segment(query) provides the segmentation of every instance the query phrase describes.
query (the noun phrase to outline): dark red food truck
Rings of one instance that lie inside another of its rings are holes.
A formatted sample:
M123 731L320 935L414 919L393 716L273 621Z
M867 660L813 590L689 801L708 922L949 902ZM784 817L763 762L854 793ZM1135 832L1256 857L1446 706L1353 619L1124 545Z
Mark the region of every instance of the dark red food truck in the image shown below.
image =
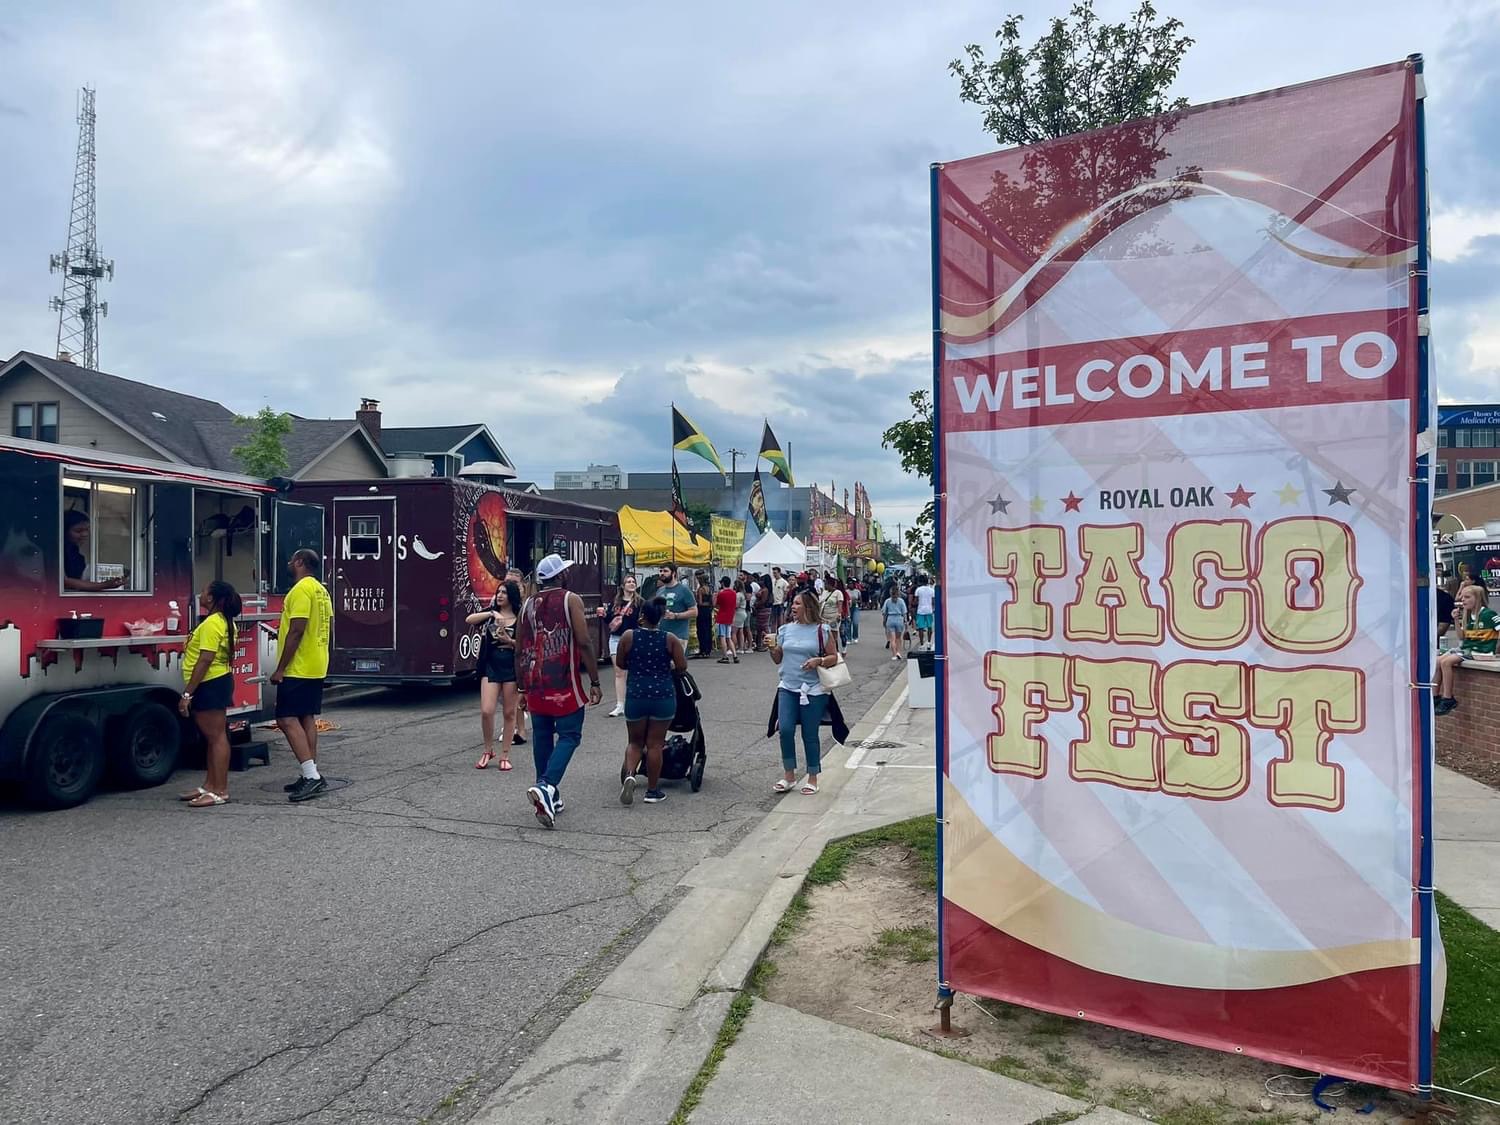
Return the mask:
M326 551L324 581L329 585L334 607L329 682L381 684L421 683L444 684L475 675L480 633L464 624L465 617L489 604L512 562L530 577L540 559L553 552L572 560L569 587L582 596L593 621L595 608L613 598L622 576L623 550L616 512L474 482L444 478L392 478L378 481L296 482L284 501L320 507L324 511ZM604 652L602 623L595 644Z

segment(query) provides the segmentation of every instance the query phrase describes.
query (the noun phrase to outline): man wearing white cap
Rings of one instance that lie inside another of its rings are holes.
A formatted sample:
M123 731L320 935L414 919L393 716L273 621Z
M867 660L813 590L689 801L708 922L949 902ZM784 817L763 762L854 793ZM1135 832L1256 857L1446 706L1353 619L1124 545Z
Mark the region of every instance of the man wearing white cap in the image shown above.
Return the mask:
M517 626L517 677L532 718L532 742L537 781L527 792L539 823L551 829L562 806L558 789L570 760L581 741L586 706L598 705L602 698L596 657L581 597L568 591L566 573L572 562L552 553L540 561L535 572L540 588L523 606ZM589 684L586 693L582 673L587 671Z

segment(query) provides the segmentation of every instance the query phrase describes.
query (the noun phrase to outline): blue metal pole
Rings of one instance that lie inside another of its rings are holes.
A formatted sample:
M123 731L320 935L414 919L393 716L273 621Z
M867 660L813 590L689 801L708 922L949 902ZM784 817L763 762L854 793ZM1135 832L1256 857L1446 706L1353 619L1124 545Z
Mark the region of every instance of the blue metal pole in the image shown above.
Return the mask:
M941 312L941 164L935 163L930 166L933 365L932 448L934 503L934 558L936 575L943 576L943 552L942 533L944 524L942 439L940 402L943 355ZM938 994L940 1002L950 1002L954 994L947 979L947 962L944 951L944 825L945 653L945 581L939 581L940 596L935 599L933 645L936 706L935 723L936 831L938 971Z
M1432 644L1435 607L1430 478L1432 453L1420 451L1413 471L1414 551L1418 576L1428 578L1416 588L1423 596L1415 614L1415 681L1419 686L1414 695L1420 718L1421 743L1419 747L1420 797L1420 834L1418 883L1415 902L1419 917L1418 1091L1428 1097L1433 1077L1432 1026L1435 901L1433 886L1433 762L1434 758L1432 692L1433 669ZM1425 158L1425 106L1422 56L1414 53L1408 60L1415 74L1414 149L1417 223L1416 306L1418 316L1416 416L1410 421L1416 434L1428 432L1434 402L1427 321L1429 310L1429 278L1428 186Z

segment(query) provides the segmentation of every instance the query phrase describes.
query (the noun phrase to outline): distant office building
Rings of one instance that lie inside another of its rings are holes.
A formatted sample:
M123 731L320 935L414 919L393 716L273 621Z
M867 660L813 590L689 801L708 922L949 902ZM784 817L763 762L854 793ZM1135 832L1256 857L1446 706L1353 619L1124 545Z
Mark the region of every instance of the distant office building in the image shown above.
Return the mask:
M585 475L556 473L553 493L567 492L564 499L618 510L622 506L658 511L669 509L671 504L671 472L631 472L625 485L584 488L563 483L563 477ZM715 514L741 519L747 519L752 474L741 470L732 481L711 472L681 472L681 477L684 504L706 506ZM804 541L809 540L815 489L807 487L785 488L763 473L762 478L769 526L781 534L790 534ZM817 503L824 515L848 514L841 504L834 503L826 494L818 493Z
M1500 474L1500 404L1466 405L1447 404L1438 406L1437 449L1434 464L1434 488L1437 495L1496 483Z
M618 465L606 465L590 464L585 471L560 471L554 473L554 490L619 490L627 487L627 477Z

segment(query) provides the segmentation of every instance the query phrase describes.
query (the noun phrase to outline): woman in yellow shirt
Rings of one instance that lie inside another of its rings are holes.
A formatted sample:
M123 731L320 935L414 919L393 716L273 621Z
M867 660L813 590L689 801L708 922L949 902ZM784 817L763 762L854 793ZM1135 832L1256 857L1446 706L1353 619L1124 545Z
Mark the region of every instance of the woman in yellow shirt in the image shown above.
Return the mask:
M241 599L234 587L226 582L216 581L209 584L199 596L200 621L185 645L182 665L187 682L178 707L184 719L191 714L206 744L206 777L204 785L181 795L191 808L213 807L227 803L230 749L227 738L226 712L233 699L234 682L230 667L235 645L235 619L242 611Z

